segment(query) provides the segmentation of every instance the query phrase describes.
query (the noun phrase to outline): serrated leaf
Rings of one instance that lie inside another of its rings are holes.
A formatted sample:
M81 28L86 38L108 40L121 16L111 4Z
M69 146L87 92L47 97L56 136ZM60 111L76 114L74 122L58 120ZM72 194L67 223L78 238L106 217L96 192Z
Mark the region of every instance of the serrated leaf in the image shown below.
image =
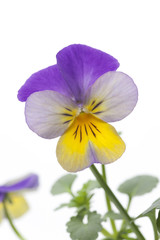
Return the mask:
M77 195L73 198L74 203L75 202L80 206L84 204L85 204L85 203L88 198L87 197L87 193L82 191L79 191Z
M88 215L88 223L86 224L83 223L83 219L77 215L76 217L72 217L68 223L67 224L67 230L70 234L70 236L72 239L73 240L93 240L97 238L98 234L102 229L101 222L101 216L95 212L89 212Z
M81 208L84 208L89 210L90 206L90 201L93 195L91 194L88 195L87 193L83 191L79 191L75 197L73 198L72 199L70 203L75 207L79 209L78 210Z
M126 194L130 197L140 196L141 195L151 192L153 188L155 188L158 182L158 178L148 175L140 175L142 176L137 176L126 181L119 186L118 191L122 193Z
M63 193L68 193L66 192L70 193L71 192L71 188L73 183L75 180L77 176L72 174L68 174L64 176L57 180L53 186L52 185L51 193L54 195L62 194Z

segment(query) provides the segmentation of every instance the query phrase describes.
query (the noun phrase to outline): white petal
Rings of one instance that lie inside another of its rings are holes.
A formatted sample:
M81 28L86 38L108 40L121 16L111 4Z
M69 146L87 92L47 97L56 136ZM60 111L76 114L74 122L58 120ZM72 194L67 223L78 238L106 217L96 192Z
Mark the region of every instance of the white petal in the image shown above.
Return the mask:
M118 121L122 119L132 112L137 102L138 98L138 91L136 86L131 78L127 75L121 72L116 72L112 71L103 75L98 79L96 81L91 87L88 93L87 94L85 101L85 107L87 111L107 122L111 122Z
M46 90L44 91L36 92L30 95L27 100L26 102L26 106L25 111L26 121L30 129L36 133L41 137L49 139L57 137L63 134L68 127L72 122L78 110L77 105L69 98L60 94L60 93L54 91Z

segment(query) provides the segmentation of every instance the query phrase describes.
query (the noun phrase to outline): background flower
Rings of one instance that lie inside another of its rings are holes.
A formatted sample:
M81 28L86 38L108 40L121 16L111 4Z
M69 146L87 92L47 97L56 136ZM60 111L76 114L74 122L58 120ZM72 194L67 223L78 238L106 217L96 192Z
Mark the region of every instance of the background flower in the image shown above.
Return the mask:
M5 215L4 202L5 202L6 207L10 217L12 218L16 218L20 217L25 213L26 213L29 208L29 207L25 199L22 195L23 195L23 191L30 190L37 188L39 184L38 180L38 176L35 174L31 174L26 177L22 179L18 180L15 181L11 183L12 182L0 186L0 221L2 221L2 218L6 216Z

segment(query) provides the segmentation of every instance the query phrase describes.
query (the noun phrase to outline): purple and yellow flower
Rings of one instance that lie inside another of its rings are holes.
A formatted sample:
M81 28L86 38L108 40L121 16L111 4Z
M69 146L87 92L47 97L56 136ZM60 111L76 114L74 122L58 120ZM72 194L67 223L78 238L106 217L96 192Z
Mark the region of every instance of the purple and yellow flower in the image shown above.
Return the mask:
M30 174L30 175L22 179L15 182L5 184L0 186L0 220L1 222L4 216L5 218L5 207L7 210L7 212L11 218L17 218L21 216L25 213L26 213L29 208L27 203L25 199L22 195L23 191L31 189L35 189L39 185L38 180L38 176L35 174Z
M84 45L74 44L62 49L57 55L57 64L49 67L33 74L25 83L18 92L18 99L21 101L26 101L25 110L26 121L30 129L43 138L50 139L61 136L58 142L56 152L58 161L64 169L70 172L76 172L90 166L94 163L98 163L105 164L110 163L121 157L125 150L125 144L114 128L107 122L113 122L121 120L131 113L137 103L138 95L137 87L129 76L121 72L116 71L119 66L118 61L108 54L96 49Z

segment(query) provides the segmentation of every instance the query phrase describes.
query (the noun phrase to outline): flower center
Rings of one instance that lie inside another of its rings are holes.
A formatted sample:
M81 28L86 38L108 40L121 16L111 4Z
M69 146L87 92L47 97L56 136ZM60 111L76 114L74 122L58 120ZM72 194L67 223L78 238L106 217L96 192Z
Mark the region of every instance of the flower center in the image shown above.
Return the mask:
M87 113L83 111L81 111L77 117L75 119L72 125L73 132L73 136L75 140L78 139L80 143L81 141L82 143L82 139L87 137L88 139L88 136L92 135L92 137L96 138L97 134L99 134L101 133L97 126L96 127L95 118L92 114Z

